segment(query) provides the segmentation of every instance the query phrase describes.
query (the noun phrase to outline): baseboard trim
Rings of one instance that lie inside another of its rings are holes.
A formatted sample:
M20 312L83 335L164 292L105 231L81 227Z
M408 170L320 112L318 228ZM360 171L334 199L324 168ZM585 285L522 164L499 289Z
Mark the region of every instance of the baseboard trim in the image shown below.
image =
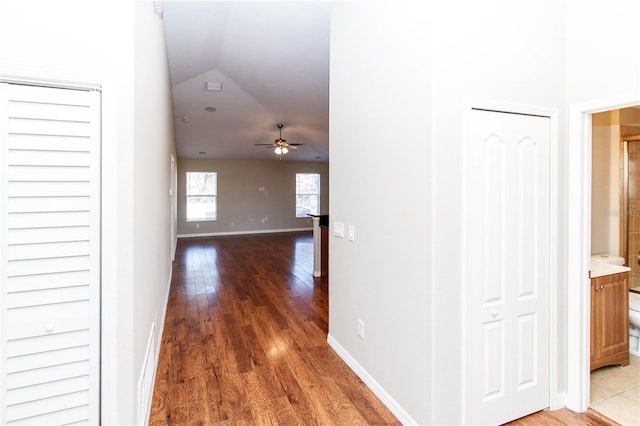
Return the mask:
M146 413L141 413L143 419L140 419L143 425L147 425L150 416L155 388L155 381L158 369L160 353L162 342L164 327L168 305L169 298L171 287L173 265L170 263L169 270L167 287L166 289L163 308L161 316L155 325L155 357L152 376L150 396L146 406Z
M567 406L567 396L566 392L562 392L557 394L555 398L550 405L550 410L555 410L559 409L564 408Z
M360 378L392 413L394 414L403 425L416 425L418 424L384 389L350 354L330 333L327 339L327 343Z
M261 234L282 233L291 232L312 231L313 228L309 227L310 228L298 228L280 229L260 230L238 231L219 232L207 233L178 234L178 238L208 237L215 236L223 236L242 235Z

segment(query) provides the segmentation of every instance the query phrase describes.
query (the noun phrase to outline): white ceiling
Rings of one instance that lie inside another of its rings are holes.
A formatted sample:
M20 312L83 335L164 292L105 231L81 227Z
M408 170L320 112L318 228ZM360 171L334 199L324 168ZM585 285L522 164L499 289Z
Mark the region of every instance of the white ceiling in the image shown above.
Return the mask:
M164 26L173 91L174 117L178 156L193 158L277 159L272 149L257 147L253 143L272 143L278 136L277 123L284 123L283 136L288 142L306 144L297 150L292 150L282 159L295 160L326 161L328 157L329 23L330 1L166 1L162 2ZM206 81L222 82L222 91L214 92L205 90ZM215 112L204 111L207 106L216 108Z

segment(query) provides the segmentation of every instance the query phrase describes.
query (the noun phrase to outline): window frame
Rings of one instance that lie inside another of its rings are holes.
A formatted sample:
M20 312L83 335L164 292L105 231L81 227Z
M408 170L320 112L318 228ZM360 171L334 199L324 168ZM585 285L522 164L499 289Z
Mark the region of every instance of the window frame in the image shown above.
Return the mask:
M218 179L217 172L209 171L187 171L185 175L185 220L187 223L202 222L212 222L217 221L218 208L217 203L218 197L217 193L218 189ZM213 217L201 217L189 218L189 200L194 198L205 199L212 199L215 213ZM215 179L213 187L213 193L194 194L190 194L190 175L214 175Z
M314 172L303 172L299 173L296 173L295 194L295 218L303 218L308 217L309 214L316 215L320 215L321 203L321 174ZM298 181L298 175L313 175L317 176L317 192L313 193L299 192ZM298 212L298 200L299 196L315 196L317 199L316 208L316 212L312 212L299 215Z

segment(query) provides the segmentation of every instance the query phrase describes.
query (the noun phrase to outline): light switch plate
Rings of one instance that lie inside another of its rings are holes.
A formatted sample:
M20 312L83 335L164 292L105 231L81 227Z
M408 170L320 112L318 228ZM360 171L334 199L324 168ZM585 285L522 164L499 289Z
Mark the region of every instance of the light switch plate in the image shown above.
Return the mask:
M353 241L355 241L355 229L354 225L348 225L348 240Z
M344 237L344 224L339 222L334 222L334 229L333 231L334 235L339 237L342 238Z

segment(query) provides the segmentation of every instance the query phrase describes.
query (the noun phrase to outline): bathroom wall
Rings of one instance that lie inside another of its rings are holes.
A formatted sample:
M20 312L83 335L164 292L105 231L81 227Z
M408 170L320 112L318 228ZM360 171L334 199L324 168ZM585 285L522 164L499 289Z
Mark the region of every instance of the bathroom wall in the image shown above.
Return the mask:
M594 114L592 120L592 191L591 250L592 254L601 253L608 253L616 255L622 255L620 244L621 207L621 173L622 175L620 140L620 110Z

